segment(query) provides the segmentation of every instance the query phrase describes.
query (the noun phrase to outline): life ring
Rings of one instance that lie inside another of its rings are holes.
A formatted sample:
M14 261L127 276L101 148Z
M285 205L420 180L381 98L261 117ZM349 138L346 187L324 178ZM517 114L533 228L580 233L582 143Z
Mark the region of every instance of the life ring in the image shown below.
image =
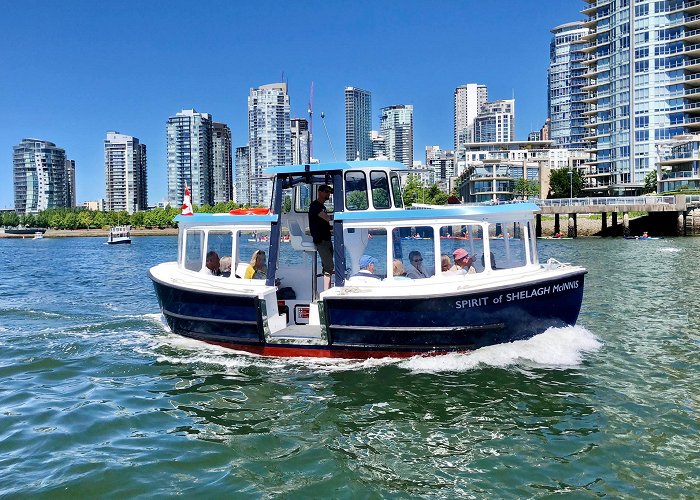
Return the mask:
M271 211L267 208L239 208L237 209L233 209L228 212L232 215L268 215Z

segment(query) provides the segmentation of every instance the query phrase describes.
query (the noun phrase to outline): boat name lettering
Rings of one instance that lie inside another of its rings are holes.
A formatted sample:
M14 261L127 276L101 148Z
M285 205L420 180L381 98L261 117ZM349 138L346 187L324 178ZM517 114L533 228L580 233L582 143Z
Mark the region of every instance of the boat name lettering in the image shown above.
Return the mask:
M478 297L480 298L465 299L456 301L456 308L459 309L472 308L482 306L487 304L487 297Z
M518 292L508 293L505 298L507 302L526 299L533 297L537 297L547 295L553 292L556 293L572 289L578 288L579 284L578 281L571 281L563 283L541 287L530 290L523 290Z

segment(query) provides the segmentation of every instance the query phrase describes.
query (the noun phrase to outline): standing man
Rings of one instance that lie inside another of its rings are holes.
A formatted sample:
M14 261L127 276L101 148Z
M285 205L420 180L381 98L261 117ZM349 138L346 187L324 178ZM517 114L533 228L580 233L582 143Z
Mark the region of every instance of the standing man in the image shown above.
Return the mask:
M328 201L333 191L332 187L324 184L318 188L317 199L310 204L308 215L309 215L309 229L318 253L321 258L323 275L324 291L330 288L331 277L334 271L333 254L333 249L331 239L331 218L328 214L324 204Z

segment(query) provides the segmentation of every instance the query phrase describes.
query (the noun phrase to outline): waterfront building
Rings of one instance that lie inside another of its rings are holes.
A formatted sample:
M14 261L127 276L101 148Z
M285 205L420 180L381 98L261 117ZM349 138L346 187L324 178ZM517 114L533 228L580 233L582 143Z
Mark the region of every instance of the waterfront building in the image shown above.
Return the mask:
M365 160L371 158L373 154L370 136L372 124L371 95L369 91L354 87L345 87L345 94L346 141L346 161L352 161L356 159Z
M233 199L232 162L232 155L231 132L227 124L224 123L212 122L212 179L213 203L225 203Z
M235 187L235 196L234 201L240 205L250 205L251 201L250 192L250 150L249 146L242 146L235 149L235 173L234 177Z
M75 160L66 159L66 164L67 185L68 193L68 205L71 209L77 207L76 183L75 174Z
M488 100L488 93L486 85L473 83L459 86L454 90L454 148L456 151L461 143L469 142L473 142L473 127L474 121L481 108Z
M248 99L249 134L250 188L250 198L249 203L254 206L268 206L271 200L272 190L271 180L263 175L264 169L274 166L292 164L292 154L290 120L290 104L286 83L274 83L251 89Z
M51 142L32 138L25 138L17 145L13 147L13 180L15 211L19 214L37 213L50 208L70 208L75 187L69 178L71 174L68 172L67 165L71 165L74 170L74 162L68 164L65 151Z
M381 109L380 122L380 130L385 142L386 154L389 160L401 162L409 168L413 165L413 105L392 105Z
M584 50L588 45L587 36L590 30L581 22L573 22L558 26L551 30L553 37L550 44L550 63L548 69L548 104L550 123L550 137L556 146L572 149L584 149L586 145L584 138L586 131L584 127L586 118L583 114L586 108L584 100L587 94L584 88L588 82L585 77L586 69L585 63L586 55Z
M584 0L585 6L581 13L588 16L584 24L589 29L586 66L588 82L586 105L589 150L593 153L587 189L593 194L607 195L637 194L642 190L646 173L655 168L656 146L675 137L700 130L700 46L698 42L696 19L700 11L697 1L665 0L637 0L633 2L607 2Z
M377 131L371 131L370 135L370 139L372 148L372 153L370 158L375 159L387 159L386 150L386 142L381 134Z
M519 141L463 144L457 154L457 173L460 177L459 188L460 198L467 202L509 201L520 194L515 191L517 179L525 179L536 182L539 187L539 197L546 198L549 188L549 175L551 170L565 168L583 170L584 164L589 158L589 154L582 150L571 150L554 147L553 141Z
M147 209L147 169L146 146L140 143L137 138L114 131L108 131L104 143L105 187L105 211L125 211L131 214L137 211Z
M700 189L700 134L679 135L663 144L659 144L657 148L657 193L662 194L690 190L696 192Z
M474 121L474 138L473 142L511 142L515 140L515 102L512 98L511 100L501 100L484 103Z
M86 201L81 205L86 209L92 211L104 211L105 209L105 200L103 199L99 199L97 200Z
M451 150L443 150L438 146L426 146L425 151L426 160L425 161L426 168L432 171L431 182L446 185L449 180L456 175L455 151Z
M295 118L290 121L292 148L292 163L296 165L310 163L310 139L309 125L307 119Z
M184 197L185 181L189 186L192 203L199 205L213 204L212 181L212 119L210 114L197 112L193 109L179 111L175 116L169 118L166 126L167 136L168 201L172 207L181 206Z
M527 141L539 141L541 140L541 136L540 131L533 131L528 134Z

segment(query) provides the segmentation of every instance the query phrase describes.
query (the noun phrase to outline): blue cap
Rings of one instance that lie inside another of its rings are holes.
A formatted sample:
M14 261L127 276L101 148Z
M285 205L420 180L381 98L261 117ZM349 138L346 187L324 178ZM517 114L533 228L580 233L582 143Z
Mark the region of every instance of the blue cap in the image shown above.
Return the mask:
M375 264L379 263L377 259L369 255L364 254L361 258L360 257L359 264L361 269L365 269L369 267L370 264Z

